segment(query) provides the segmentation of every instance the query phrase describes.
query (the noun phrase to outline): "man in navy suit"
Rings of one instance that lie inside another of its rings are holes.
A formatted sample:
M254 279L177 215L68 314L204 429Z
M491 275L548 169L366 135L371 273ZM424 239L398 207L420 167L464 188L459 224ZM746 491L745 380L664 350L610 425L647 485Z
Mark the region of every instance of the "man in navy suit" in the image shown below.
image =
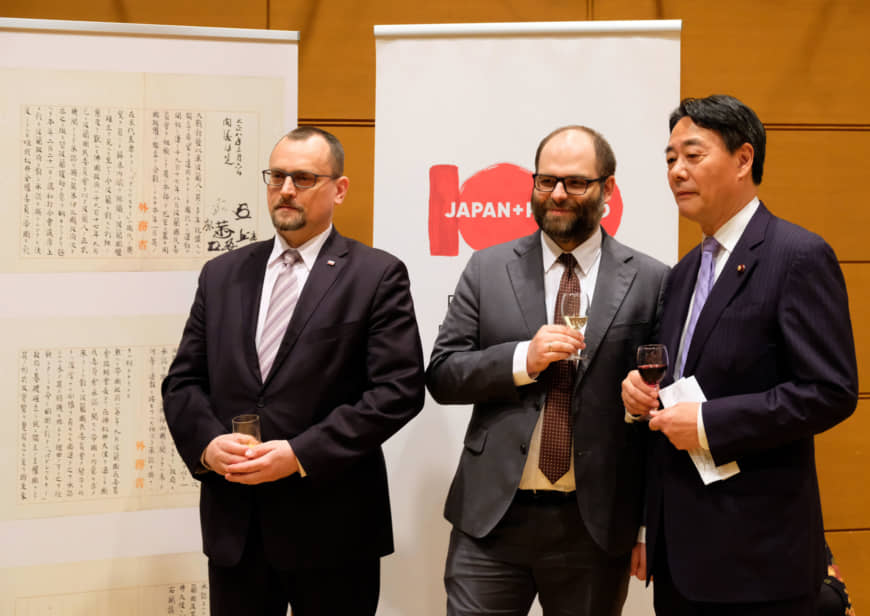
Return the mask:
M191 312L176 357L163 384L164 412L179 453L195 477L201 481L200 511L204 551L208 558L212 615L285 616L289 602L295 616L374 615L379 597L379 559L393 550L387 478L381 444L421 410L425 396L422 351L405 267L397 258L339 235L332 225L333 208L344 200L350 182L343 174L343 148L333 134L303 126L282 137L273 150L265 177L270 214L277 236L218 257L204 265ZM260 415L263 442L253 446L241 435L231 434L232 417L250 412Z
M671 134L666 150L669 183L682 216L699 224L706 240L683 258L672 271L665 294L660 339L670 349L672 361L663 386L681 377L694 376L707 401L683 402L658 410L657 389L644 384L635 370L623 382L623 402L631 415L648 415L651 433L647 468L646 559L635 568L639 577L654 578L654 605L659 615L811 616L825 568L823 525L814 457L814 436L850 416L857 403L857 367L844 279L832 248L819 236L774 216L757 198L765 154L765 130L754 112L735 98L717 95L702 99L685 99L670 117ZM716 466L735 462L738 474L704 485L686 450L707 450Z

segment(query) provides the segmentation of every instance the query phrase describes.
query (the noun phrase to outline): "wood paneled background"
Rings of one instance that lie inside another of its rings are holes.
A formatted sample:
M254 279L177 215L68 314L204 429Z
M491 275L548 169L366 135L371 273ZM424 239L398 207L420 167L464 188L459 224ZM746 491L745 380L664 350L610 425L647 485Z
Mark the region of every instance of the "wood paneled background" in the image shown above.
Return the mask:
M342 231L370 243L372 236L375 56L373 24L579 20L682 19L681 95L702 96L713 93L732 93L755 109L768 129L768 155L761 196L774 212L823 235L834 247L842 263L849 290L859 361L861 401L853 418L817 438L817 456L828 539L845 577L857 611L870 610L870 497L864 472L870 465L870 420L866 414L870 409L870 327L862 320L870 305L870 244L863 235L870 218L864 169L870 156L870 2L863 0L731 0L722 3L693 0L441 0L431 3L399 2L395 0L225 0L209 3L192 0L0 0L0 16L296 30L300 31L300 124L316 124L332 130L345 144L352 187L349 198L337 212L336 223ZM681 222L679 252L684 255L700 238L695 226ZM557 95L558 83L545 88Z

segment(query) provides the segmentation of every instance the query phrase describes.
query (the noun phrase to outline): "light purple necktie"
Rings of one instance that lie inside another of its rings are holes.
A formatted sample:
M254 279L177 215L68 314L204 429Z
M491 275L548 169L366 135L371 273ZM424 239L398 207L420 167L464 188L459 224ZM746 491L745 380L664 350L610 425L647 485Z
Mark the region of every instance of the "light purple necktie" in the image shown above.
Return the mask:
M300 260L300 255L295 249L289 248L282 255L283 261L282 268L277 277L271 294L268 311L259 342L258 351L261 378L265 380L272 366L285 333L299 296L299 286L297 277L294 271L294 264Z
M706 300L713 285L715 268L714 258L720 247L719 243L713 236L705 238L702 243L702 249L701 262L698 273L693 304L690 319L686 328L677 374L680 378L682 376L688 352L696 325Z

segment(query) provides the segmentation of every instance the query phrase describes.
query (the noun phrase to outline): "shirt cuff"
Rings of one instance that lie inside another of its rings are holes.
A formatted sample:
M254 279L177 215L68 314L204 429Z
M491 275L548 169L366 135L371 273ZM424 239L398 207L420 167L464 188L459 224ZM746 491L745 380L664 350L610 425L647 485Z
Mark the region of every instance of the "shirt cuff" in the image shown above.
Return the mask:
M205 456L207 448L202 453L199 460L201 465L202 469L198 469L198 472L203 473L209 472L214 470L205 462Z
M646 543L646 526L644 525L639 528L636 541L638 543Z
M538 374L531 376L527 373L527 363L528 349L531 341L521 341L516 345L513 357L513 379L516 386L521 386L536 382L536 378Z
M703 421L702 403L698 403L697 420L697 428L699 444L701 448L707 451L710 451L710 449L706 433Z
M644 415L634 415L630 413L627 409L624 409L624 422L628 424L639 422L644 422L649 419Z

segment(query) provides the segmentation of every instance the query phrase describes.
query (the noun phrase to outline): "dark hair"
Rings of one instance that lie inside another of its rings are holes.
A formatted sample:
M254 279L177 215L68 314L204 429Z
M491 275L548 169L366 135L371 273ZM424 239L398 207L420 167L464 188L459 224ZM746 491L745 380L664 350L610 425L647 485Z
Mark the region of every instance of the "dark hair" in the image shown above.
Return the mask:
M314 136L318 136L324 139L329 146L332 160L332 173L336 176L342 176L344 172L344 150L342 145L338 139L332 134L322 129L311 126L299 126L286 134L284 138L295 141L304 141Z
M765 153L766 137L764 126L754 111L736 98L726 95L712 95L702 99L688 98L682 100L678 108L671 114L669 122L670 130L684 117L689 117L696 126L715 131L721 136L728 151L732 153L745 143L749 143L754 148L754 157L752 167L752 177L754 184L759 185L762 180Z
M612 148L605 138L598 132L588 127L580 125L570 125L558 128L547 135L540 143L537 149L535 157L535 170L537 173L540 156L545 145L554 137L564 132L575 130L581 131L586 133L592 138L596 156L597 172L599 176L605 178L614 175L616 168L616 160Z

